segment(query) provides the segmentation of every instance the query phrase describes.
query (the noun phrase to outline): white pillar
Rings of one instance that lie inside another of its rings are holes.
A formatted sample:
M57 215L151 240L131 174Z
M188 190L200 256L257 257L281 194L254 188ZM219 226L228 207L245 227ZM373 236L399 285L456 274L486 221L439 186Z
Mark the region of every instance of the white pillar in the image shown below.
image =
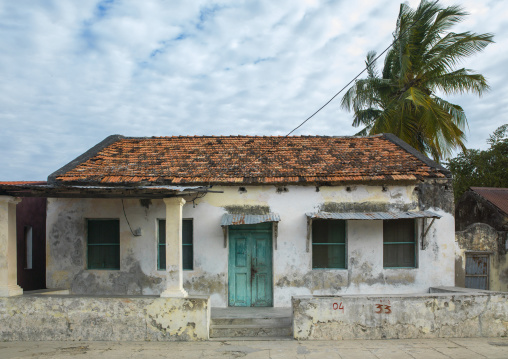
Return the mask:
M164 199L166 206L166 289L161 293L161 297L187 297L188 293L183 288L182 244L182 208L185 203L185 199L174 197Z
M9 196L0 196L0 297L6 297L24 294L22 288L17 285L17 266L16 233L16 204L20 202L19 199Z

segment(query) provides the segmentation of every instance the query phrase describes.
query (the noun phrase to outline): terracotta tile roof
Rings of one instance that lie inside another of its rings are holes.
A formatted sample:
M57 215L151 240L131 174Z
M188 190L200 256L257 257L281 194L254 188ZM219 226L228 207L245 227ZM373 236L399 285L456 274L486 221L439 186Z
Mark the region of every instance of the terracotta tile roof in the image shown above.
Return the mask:
M471 189L478 194L483 197L497 207L506 214L508 214L508 188L503 188L481 187L471 187Z
M267 136L217 136L126 138L115 134L50 176L50 180L68 183L124 184L132 183L185 184L281 184L328 183L370 181L398 181L445 177L448 172L392 135L379 135L368 137L340 137L306 136L283 137Z

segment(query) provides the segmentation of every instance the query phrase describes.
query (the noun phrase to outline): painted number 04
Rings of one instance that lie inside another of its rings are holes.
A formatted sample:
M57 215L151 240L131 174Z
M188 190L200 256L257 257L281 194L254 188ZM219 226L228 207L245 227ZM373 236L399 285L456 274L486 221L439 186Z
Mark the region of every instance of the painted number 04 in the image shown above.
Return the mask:
M341 304L335 303L333 303L333 310L342 310L343 314L344 312L344 307L342 302L339 303Z

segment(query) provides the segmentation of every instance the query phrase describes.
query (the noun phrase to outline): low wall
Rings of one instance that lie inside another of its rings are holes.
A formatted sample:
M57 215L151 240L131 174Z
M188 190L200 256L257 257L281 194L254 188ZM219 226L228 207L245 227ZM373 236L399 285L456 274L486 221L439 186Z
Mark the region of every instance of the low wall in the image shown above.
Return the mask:
M293 331L295 339L302 340L382 339L408 338L486 337L508 337L508 293L452 293L448 292L410 295L375 295L295 297L292 301L293 311Z
M142 296L138 297L98 297L42 295L26 295L17 297L0 298L0 341L8 341L25 340L29 341L50 340L116 341L192 341L207 340L209 335L210 309L209 298L204 297L192 298L167 298Z

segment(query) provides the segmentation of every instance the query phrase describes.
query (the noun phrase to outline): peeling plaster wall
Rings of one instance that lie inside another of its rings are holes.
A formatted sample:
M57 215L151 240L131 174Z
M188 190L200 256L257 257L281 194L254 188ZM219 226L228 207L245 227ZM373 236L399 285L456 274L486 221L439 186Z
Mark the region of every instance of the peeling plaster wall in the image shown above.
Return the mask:
M126 298L102 297L47 296L25 296L0 299L0 341L15 341L19 340L30 341L75 340L84 341L196 341L208 339L210 315L210 307L208 298L185 298L133 297Z
M192 295L210 295L212 306L227 307L228 285L228 249L224 247L224 240L220 222L223 214L241 212L253 214L275 212L280 214L278 247L273 253L274 307L290 307L291 295L322 295L384 293L425 293L430 286L449 286L454 284L454 220L452 214L430 204L413 185L403 186L387 186L385 191L379 186L321 186L318 192L314 186L289 186L283 191L273 186L245 186L246 191L239 191L239 187L213 187L225 193L210 193L192 203L193 197L187 197L183 210L183 218L192 218L194 222L194 270L183 272L184 288ZM165 206L162 200L152 200L148 208L140 204L139 200L124 200L126 212L132 227L142 229L142 237L132 237L122 211L121 201L114 199L51 199L48 204L47 282L50 288L69 288L73 293L158 294L164 289L165 271L156 271L156 219L165 217ZM443 216L434 223L427 235L427 247L417 253L418 269L382 269L382 221L347 221L348 270L311 270L312 253L306 251L307 223L305 213L322 210L333 211L375 211L420 209L425 202L425 208ZM121 271L86 270L86 247L85 218L119 218L121 230Z
M455 285L461 287L465 287L465 276L466 254L469 252L490 254L489 277L489 290L508 292L508 262L506 253L507 251L507 232L498 232L488 224L480 223L475 223L466 228L465 230L456 232L456 243Z
M448 294L396 295L371 296L367 295L360 296L310 297L293 297L293 332L295 339L302 340L387 339L400 339L463 337L508 337L508 293L478 294Z

